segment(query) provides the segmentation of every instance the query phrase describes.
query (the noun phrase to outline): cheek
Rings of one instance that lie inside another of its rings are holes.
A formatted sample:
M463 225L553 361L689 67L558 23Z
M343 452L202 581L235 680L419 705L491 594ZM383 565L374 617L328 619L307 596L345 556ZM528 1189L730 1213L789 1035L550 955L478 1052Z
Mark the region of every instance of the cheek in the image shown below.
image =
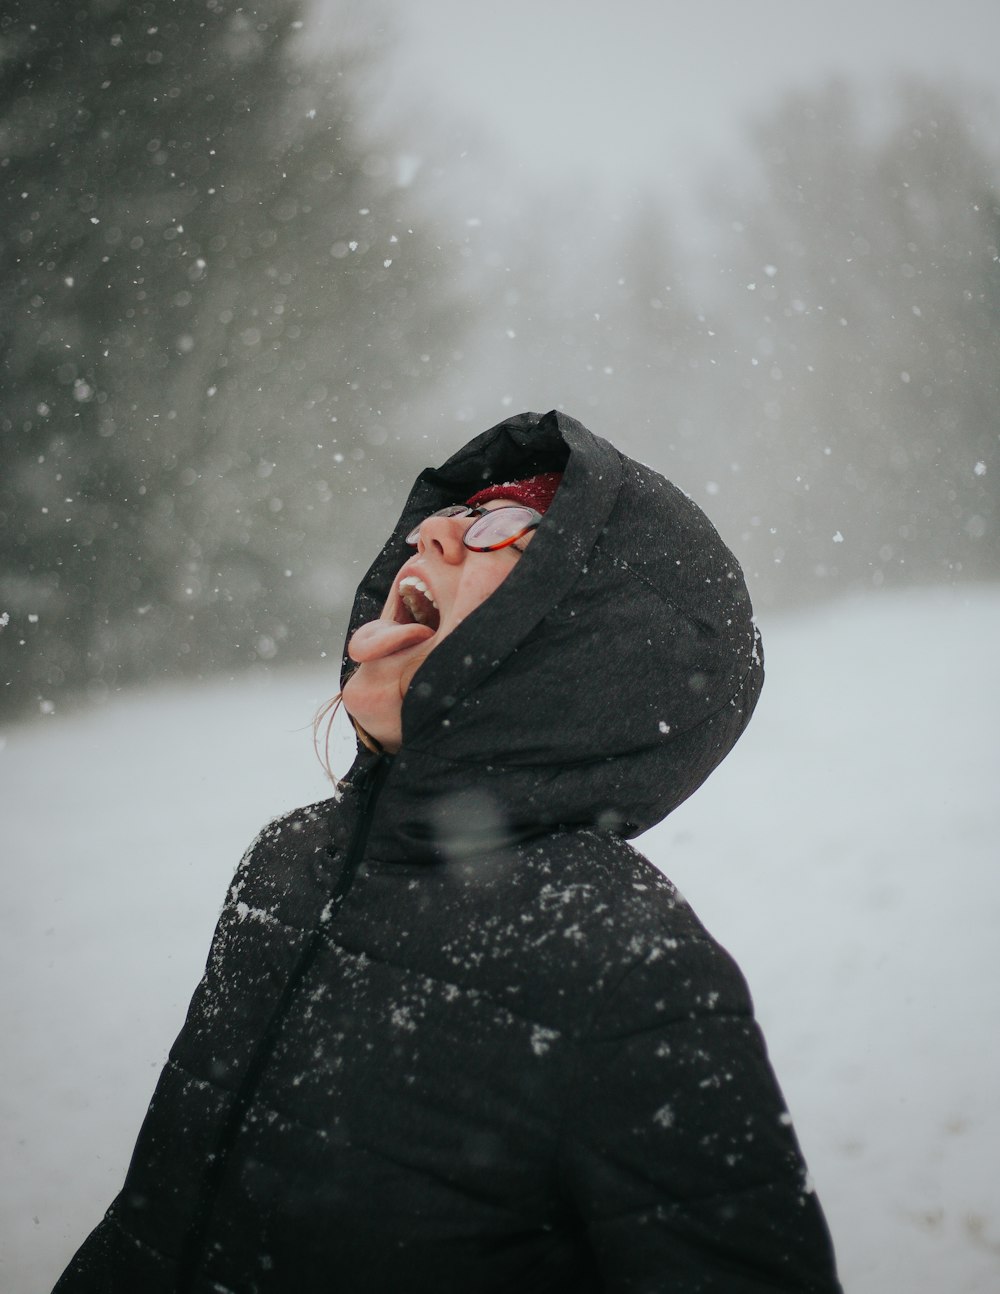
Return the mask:
M515 563L508 554L501 552L494 554L485 554L477 555L477 566L468 569L461 589L456 599L456 607L463 619L490 597L509 575Z

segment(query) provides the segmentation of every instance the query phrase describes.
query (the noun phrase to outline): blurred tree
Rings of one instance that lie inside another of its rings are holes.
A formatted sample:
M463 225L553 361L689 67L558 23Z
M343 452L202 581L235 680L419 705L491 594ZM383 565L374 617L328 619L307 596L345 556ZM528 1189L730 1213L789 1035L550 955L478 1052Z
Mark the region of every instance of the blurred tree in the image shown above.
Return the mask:
M812 595L836 588L993 575L1000 559L997 410L1000 393L1000 169L977 139L967 100L943 88L920 83L903 86L896 97L896 127L880 131L857 114L857 97L843 84L792 96L754 132L760 191L739 206L728 313L736 331L742 399L729 416L750 471L745 503L761 575L777 597Z
M615 289L604 306L605 329L612 340L613 396L625 438L641 456L647 455L720 522L727 518L724 481L738 481L742 469L726 431L717 418L719 372L724 333L696 301L681 249L675 243L668 211L650 194L624 223L622 242L616 254Z
M562 407L611 437L626 450L652 454L682 481L702 480L709 455L699 418L699 377L710 368L714 334L685 292L670 224L662 203L650 194L618 215L586 191L564 190L554 195L535 195L519 209L516 203L487 229L475 228L467 237L472 250L467 262L468 294L484 303L485 333L476 340L478 371L469 386L481 396L488 409L472 416L488 418L513 409Z
M125 680L178 671L205 672L277 656L312 657L341 645L330 616L341 609L353 578L330 570L335 527L340 570L347 552L368 557L385 524L368 491L399 487L423 453L405 436L457 323L450 254L424 232L413 166L363 128L363 88L377 52L346 40L331 56L306 55L297 0L164 5L105 0L40 5L13 0L0 17L0 160L4 239L0 246L0 361L4 466L0 488L0 610L11 618L0 639L6 706L50 702L64 688L99 695Z

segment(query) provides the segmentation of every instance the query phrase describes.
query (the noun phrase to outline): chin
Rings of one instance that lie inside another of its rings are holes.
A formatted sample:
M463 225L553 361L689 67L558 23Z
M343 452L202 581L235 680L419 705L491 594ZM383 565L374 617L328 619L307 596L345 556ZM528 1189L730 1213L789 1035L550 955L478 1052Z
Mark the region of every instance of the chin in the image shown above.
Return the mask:
M392 752L398 749L401 739L401 717L402 695L399 678L391 681L372 679L370 675L365 673L370 667L367 663L356 670L341 689L344 707L351 719L358 724L386 750Z

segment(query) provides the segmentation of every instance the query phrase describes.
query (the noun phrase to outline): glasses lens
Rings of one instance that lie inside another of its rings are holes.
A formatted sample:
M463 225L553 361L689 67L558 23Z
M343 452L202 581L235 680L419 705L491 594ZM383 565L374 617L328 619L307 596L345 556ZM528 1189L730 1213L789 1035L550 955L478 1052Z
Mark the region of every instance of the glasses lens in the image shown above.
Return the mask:
M489 510L472 523L464 535L464 542L467 547L476 551L484 551L503 546L515 540L537 525L539 517L530 507L510 506Z
M469 514L470 510L466 505L449 505L429 515L433 517L450 517ZM419 522L407 535L405 542L414 546L418 541L420 528L423 522Z

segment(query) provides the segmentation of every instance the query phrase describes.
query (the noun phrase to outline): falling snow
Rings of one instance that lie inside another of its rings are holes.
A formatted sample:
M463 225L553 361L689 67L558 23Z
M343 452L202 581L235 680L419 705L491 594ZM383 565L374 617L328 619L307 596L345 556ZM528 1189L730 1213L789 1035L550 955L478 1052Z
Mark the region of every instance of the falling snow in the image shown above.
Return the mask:
M996 1244L994 1146L1000 1136L1000 1055L982 1021L998 1011L995 946L1000 900L996 854L994 733L1000 725L997 689L986 688L1000 631L1000 595L986 589L839 603L801 615L764 618L769 680L748 735L703 789L638 844L673 878L747 973L776 1066L838 1247L848 1294L974 1294L992 1288ZM7 1102L3 1135L6 1279L11 1289L46 1289L120 1183L157 1069L201 972L218 908L237 858L264 818L328 794L301 725L332 686L328 673L309 671L271 680L160 687L103 706L8 728L0 758L5 791L4 846L20 864L7 880L3 953L22 990L5 1002ZM544 1027L530 1035L528 1055L556 1044ZM571 895L553 884L549 899L556 913ZM347 760L347 734L337 734L334 765ZM40 785L47 790L46 814L34 811Z

